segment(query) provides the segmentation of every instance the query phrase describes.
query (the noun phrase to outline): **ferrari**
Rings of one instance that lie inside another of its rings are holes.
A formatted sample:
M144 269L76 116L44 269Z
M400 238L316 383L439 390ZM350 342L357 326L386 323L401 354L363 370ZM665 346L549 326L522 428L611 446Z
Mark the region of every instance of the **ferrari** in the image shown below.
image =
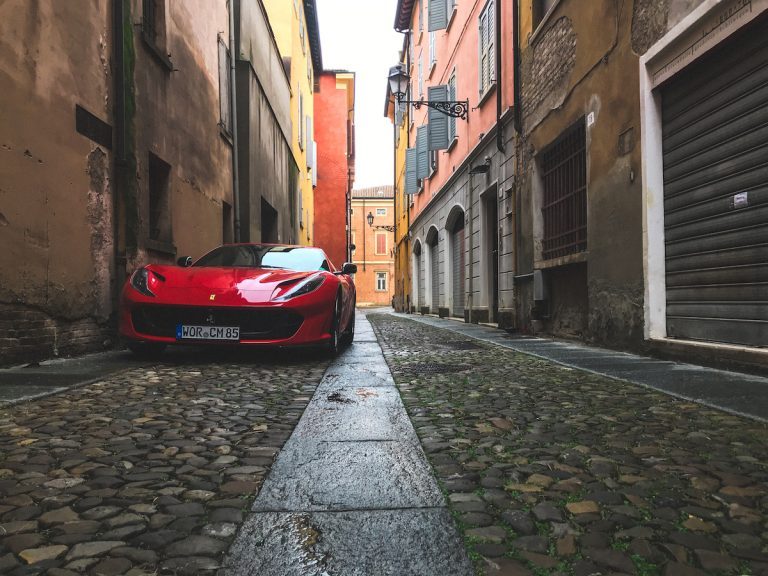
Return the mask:
M132 351L141 356L157 355L168 345L211 344L246 346L322 346L334 355L354 338L356 291L352 276L356 271L356 265L347 262L337 271L322 249L314 247L261 244L225 244L214 249L193 262L191 257L178 258L178 266L149 264L135 270L122 289L120 311L120 334Z

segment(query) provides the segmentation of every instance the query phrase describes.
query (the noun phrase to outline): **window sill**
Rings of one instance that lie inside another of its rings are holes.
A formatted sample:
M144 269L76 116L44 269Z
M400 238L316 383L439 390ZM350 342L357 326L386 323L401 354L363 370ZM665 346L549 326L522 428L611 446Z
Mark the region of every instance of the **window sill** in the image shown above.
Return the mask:
M231 147L234 145L233 138L232 134L226 129L222 123L218 124L219 129L219 133L222 139L228 143Z
M150 238L146 238L144 244L146 249L153 252L171 256L175 256L178 250L172 242L159 240Z
M455 19L458 9L456 5L454 5L451 13L448 20L446 28L446 33L450 30L451 26Z
M449 144L445 151L447 153L449 153L457 144L459 139L458 136L454 136L454 137Z
M431 79L431 78L436 68L436 60L433 60L430 65L428 74L427 79Z
M494 81L483 94L480 98L476 108L482 107L490 98L494 94L496 90L496 82Z
M174 70L173 64L168 54L164 54L159 47L142 33L143 44L148 51L167 72L173 72Z
M533 31L530 35L528 39L528 44L529 46L536 41L537 38L541 35L542 31L550 20L553 14L556 10L561 0L555 0L554 4L542 18L540 22L536 25Z
M546 260L537 260L534 264L534 269L545 269L552 268L574 264L583 263L588 261L588 251L585 251Z

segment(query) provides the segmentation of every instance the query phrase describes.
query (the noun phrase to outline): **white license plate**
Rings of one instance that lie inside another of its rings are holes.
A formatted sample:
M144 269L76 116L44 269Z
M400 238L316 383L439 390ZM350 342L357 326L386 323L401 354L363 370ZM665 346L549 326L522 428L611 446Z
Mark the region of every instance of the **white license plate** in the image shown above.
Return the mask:
M178 340L214 340L237 341L240 339L239 327L202 326L177 325L176 336Z

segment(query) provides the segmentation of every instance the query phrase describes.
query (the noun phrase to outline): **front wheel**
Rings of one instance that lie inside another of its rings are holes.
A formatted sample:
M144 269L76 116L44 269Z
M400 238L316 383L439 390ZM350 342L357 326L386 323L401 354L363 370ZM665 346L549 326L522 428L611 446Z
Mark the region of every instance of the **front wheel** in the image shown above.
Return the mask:
M351 345L354 339L355 329L355 307L353 303L352 310L352 315L349 321L347 328L344 332L342 338L342 343L346 345Z
M327 349L328 354L333 357L339 354L341 342L341 336L339 331L341 319L341 298L337 296L334 306L334 310L331 322L331 326L330 333L331 337L328 342Z

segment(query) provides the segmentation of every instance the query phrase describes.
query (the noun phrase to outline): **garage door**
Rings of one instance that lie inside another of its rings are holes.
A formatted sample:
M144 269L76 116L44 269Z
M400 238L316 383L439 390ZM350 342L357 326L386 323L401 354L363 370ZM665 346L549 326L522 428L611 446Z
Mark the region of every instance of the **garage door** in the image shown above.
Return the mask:
M431 269L431 309L434 313L438 313L439 301L439 259L438 244L436 243L430 247Z
M670 337L759 346L768 346L768 57L768 20L764 17L749 28L675 77L661 89L662 98L667 309L667 332Z
M464 276L465 260L465 239L463 217L459 224L460 228L455 229L451 236L452 248L452 280L453 308L452 312L453 316L464 318L465 298Z
M425 297L425 265L423 252L418 259L418 279L419 301L419 308L423 308L426 304Z

